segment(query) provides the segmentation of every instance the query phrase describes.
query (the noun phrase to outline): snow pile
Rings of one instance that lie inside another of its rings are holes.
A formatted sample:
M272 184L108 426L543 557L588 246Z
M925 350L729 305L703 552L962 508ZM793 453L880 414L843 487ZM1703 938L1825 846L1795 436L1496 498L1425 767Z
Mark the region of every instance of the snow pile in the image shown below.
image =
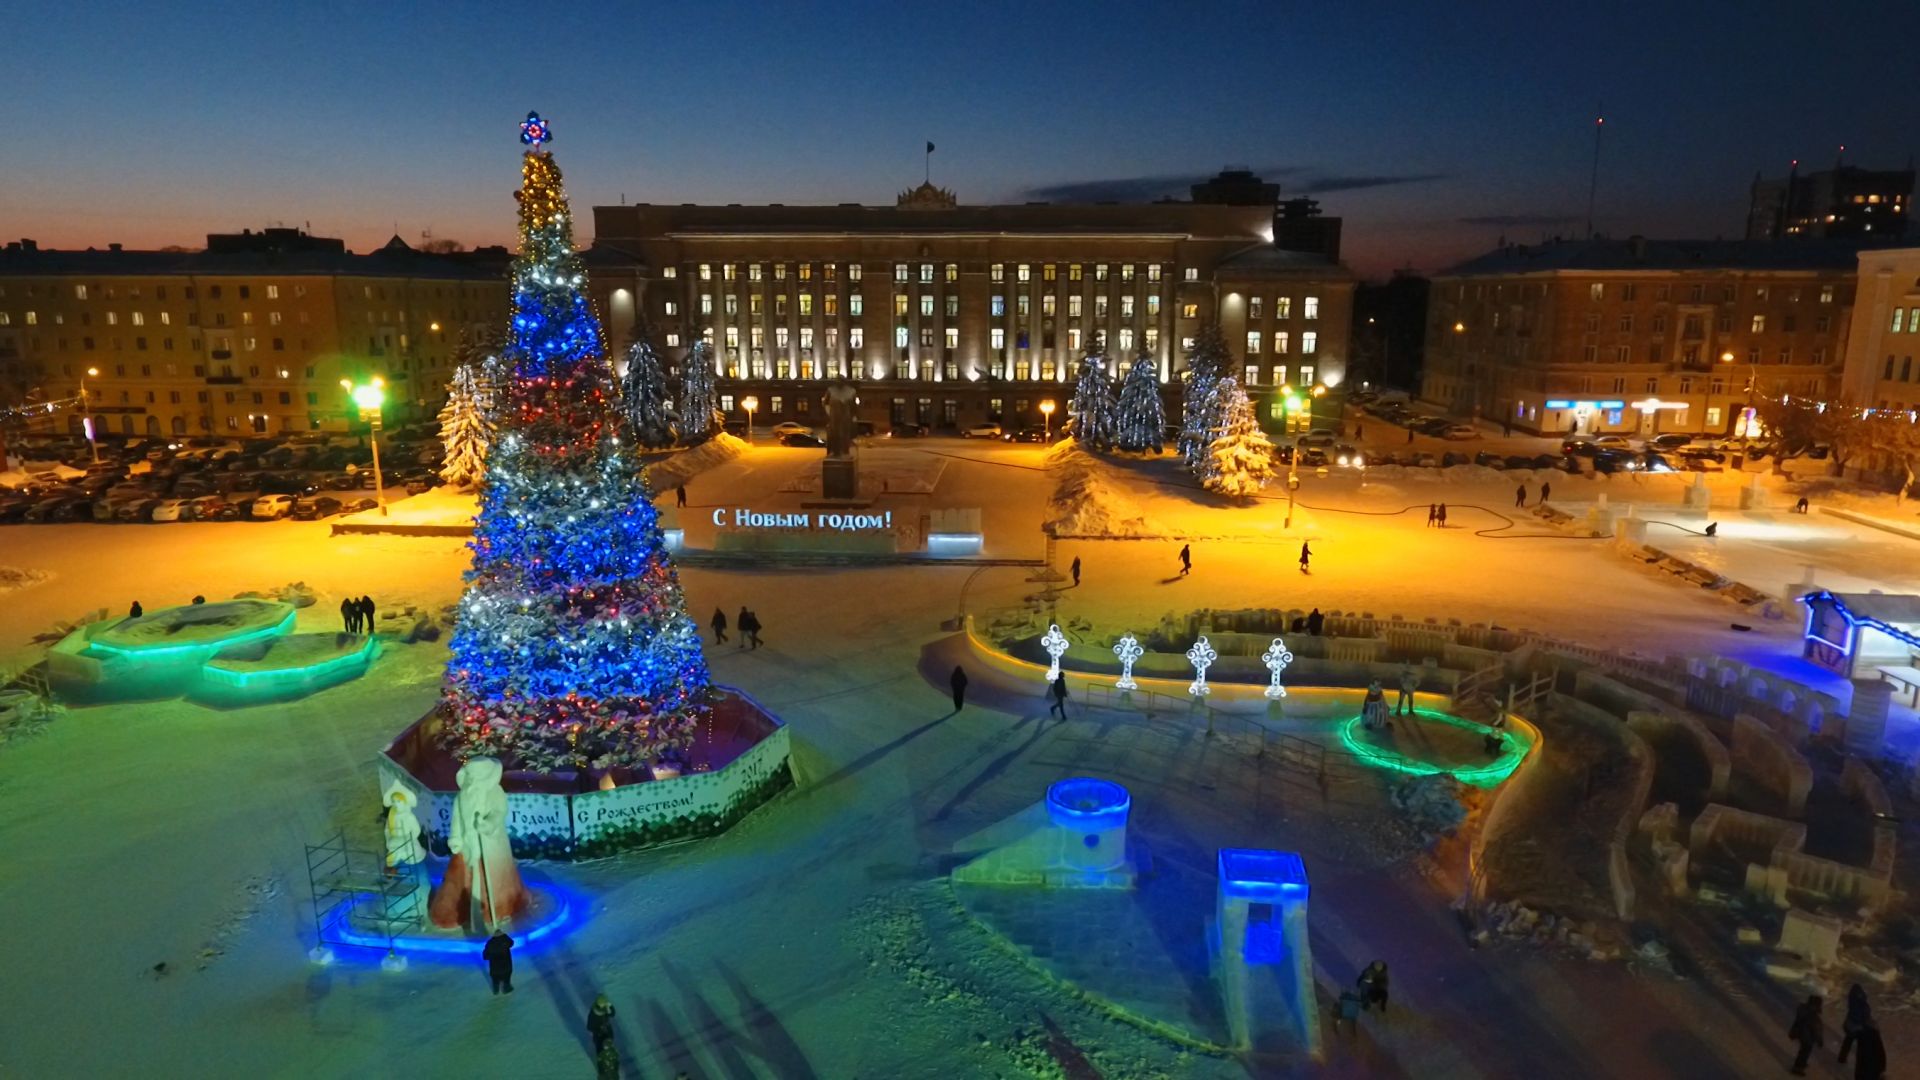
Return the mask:
M1112 484L1101 463L1072 441L1062 441L1045 455L1050 467L1059 475L1056 486L1049 499L1043 528L1056 536L1070 538L1157 538L1168 534L1147 518L1135 501Z
M696 475L740 456L748 449L748 443L729 433L720 432L700 445L674 455L646 468L646 478L654 493L663 492L683 485Z
M1464 787L1450 776L1435 774L1410 779L1397 785L1392 792L1391 799L1407 824L1425 836L1450 834L1464 822L1467 813L1459 798Z
M297 608L304 608L312 606L317 602L314 589L303 581L292 582L270 591L248 590L236 593L234 599L269 599L278 600L292 605Z
M85 471L59 462L37 461L25 461L20 469L0 471L0 486L12 488L21 486L29 482L48 479L69 480L85 476Z
M417 495L390 501L384 516L378 507L338 517L338 522L371 525L424 525L471 526L477 511L478 494L470 491L462 491L450 486L440 486Z
M0 566L0 593L21 589L49 580L53 576L43 571L14 567Z

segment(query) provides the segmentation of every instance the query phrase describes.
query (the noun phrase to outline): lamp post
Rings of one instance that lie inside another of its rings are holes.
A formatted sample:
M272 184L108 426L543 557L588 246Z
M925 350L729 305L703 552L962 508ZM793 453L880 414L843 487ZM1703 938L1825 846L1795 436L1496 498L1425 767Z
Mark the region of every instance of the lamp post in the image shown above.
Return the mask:
M753 438L752 428L753 424L753 415L759 404L756 396L748 395L741 400L742 409L747 413L746 439L750 446Z
M90 392L87 381L89 377L96 378L100 375L97 367L88 367L80 382L80 395L82 402L83 429L90 446L92 462L98 465L99 459L95 421L90 412Z
M376 482L376 499L382 517L389 515L384 494L384 485L379 458L377 437L382 427L382 408L384 401L384 381L378 376L374 376L368 383L356 385L349 379L342 379L341 384L357 407L361 420L369 424L373 466Z
M1051 399L1045 399L1040 403L1039 408L1043 415L1043 436L1049 442L1051 441L1050 426L1051 417L1056 409L1056 402Z
M1740 414L1739 431L1742 441L1742 456L1743 460L1750 455L1752 428L1753 401L1757 380L1757 366L1750 361L1748 365L1749 370L1745 398L1745 404ZM1731 349L1722 353L1720 357L1721 363L1734 363L1735 357Z

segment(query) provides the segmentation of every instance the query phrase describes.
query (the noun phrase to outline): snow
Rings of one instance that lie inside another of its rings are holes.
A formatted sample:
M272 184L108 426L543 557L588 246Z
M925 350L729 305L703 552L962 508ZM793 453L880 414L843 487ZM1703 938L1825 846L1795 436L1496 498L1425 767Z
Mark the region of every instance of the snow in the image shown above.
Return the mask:
M745 441L723 430L699 445L666 458L647 467L646 472L648 481L655 493L668 492L686 483L699 474L740 456L750 448Z
M198 1061L202 1075L586 1074L585 1010L598 992L612 998L628 1076L941 1078L1094 1075L1219 1080L1280 1072L1186 1049L1051 982L957 908L940 861L956 841L1031 804L1063 774L1111 777L1133 793L1131 832L1165 866L1209 868L1217 847L1301 850L1313 882L1313 951L1323 982L1345 985L1372 958L1393 962L1396 1014L1329 1042L1331 1074L1441 1077L1606 1071L1613 1075L1766 1075L1781 1063L1754 1031L1782 1028L1769 997L1512 950L1464 949L1443 888L1393 822L1390 780L1343 782L1326 791L1230 730L1209 739L1187 720L1073 707L1067 720L1050 719L1035 679L1018 685L972 667L967 709L952 715L945 678L964 658L944 620L1030 604L1030 567L680 568L691 611L754 607L767 647L708 646L716 680L751 692L791 724L797 787L717 839L581 865L531 867L587 898L585 918L566 941L521 955L513 998L491 998L473 967L421 958L396 975L345 949L332 967L313 967L304 847L343 829L368 851L382 850L373 754L438 700L445 645L390 643L366 677L286 704L220 711L177 700L76 709L0 749L0 911L7 912L9 963L34 981L0 1013L0 1069L23 1076L155 1075ZM1061 475L1079 467L1111 516L1155 522L1146 540L1062 539L1057 563L1084 558L1083 585L1053 597L1062 628L1148 629L1168 611L1294 606L1494 622L1641 652L1718 651L1784 663L1798 653L1791 619L1731 635L1738 608L1511 510L1513 480L1366 481L1305 475L1291 530L1282 493L1236 509L1181 482L1175 456L1080 463L1069 450L934 440L908 450L946 459L933 494L893 495L887 506L981 507L995 557L1038 559ZM304 580L318 596L297 629L332 632L343 595L436 612L457 599L468 554L459 537L331 536L328 521L141 526L18 526L3 531L8 566L47 578L0 604L0 668L40 655L32 636L87 609L170 605ZM780 508L786 481L818 464L818 452L759 447L712 467L694 493L704 503ZM1733 571L1763 574L1834 542L1748 535L1728 516L1715 549ZM1898 584L1913 566L1911 541L1865 530L1832 556L1832 571ZM1677 492L1679 484L1575 481L1563 493ZM1427 529L1421 510L1444 497L1453 528ZM1896 1056L1913 1040L1905 1017L1888 1025ZM1287 716L1286 731L1317 738L1320 719ZM1194 539L1194 572L1177 576L1180 538ZM1317 558L1304 576L1292 556L1308 537ZM1791 526L1840 527L1816 515Z

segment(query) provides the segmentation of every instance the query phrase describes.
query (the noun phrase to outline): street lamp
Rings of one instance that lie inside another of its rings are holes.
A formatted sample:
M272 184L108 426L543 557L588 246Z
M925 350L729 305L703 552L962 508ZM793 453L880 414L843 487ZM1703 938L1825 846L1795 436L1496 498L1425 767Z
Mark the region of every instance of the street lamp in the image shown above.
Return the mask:
M1056 409L1056 402L1051 399L1045 399L1040 403L1039 408L1043 415L1043 431L1045 439L1050 442L1050 420Z
M376 482L376 499L382 517L388 516L388 509L384 495L384 485L379 458L377 437L382 427L382 409L385 395L383 379L375 375L368 383L356 385L349 379L342 379L341 384L358 409L361 420L369 424L373 466Z
M747 413L746 441L751 444L753 436L752 430L753 422L753 414L759 403L756 396L748 395L741 400L742 409Z
M100 375L97 367L88 367L81 380L80 389L83 418L83 429L90 446L93 463L98 464L99 459L95 421L90 412L90 395L87 378L96 378Z

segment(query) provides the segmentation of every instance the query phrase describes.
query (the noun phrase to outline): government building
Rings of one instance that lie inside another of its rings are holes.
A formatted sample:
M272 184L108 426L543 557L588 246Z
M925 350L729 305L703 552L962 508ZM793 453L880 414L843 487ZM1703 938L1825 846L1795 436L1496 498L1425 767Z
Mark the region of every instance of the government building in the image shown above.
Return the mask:
M1864 238L1790 238L1772 241L1662 241L1633 237L1505 246L1433 276L1431 287L1421 396L1457 415L1482 418L1528 432L1737 434L1755 396L1790 394L1825 400L1840 395L1863 249L1875 242Z
M883 432L912 423L948 429L995 421L1011 428L1044 426L1043 403L1053 402L1053 423L1063 421L1081 357L1096 334L1124 370L1144 351L1170 395L1201 327L1218 322L1240 375L1269 427L1281 426L1287 388L1306 401L1315 387L1338 388L1346 375L1354 278L1338 261L1338 219L1320 218L1308 201L1279 202L1277 187L1241 171L1192 187L1192 200L1123 204L960 205L954 194L929 183L900 195L894 205L628 205L595 207L588 277L612 347L622 351L644 327L669 364L681 364L695 340L710 341L728 420L743 420L746 398L756 399L755 423L821 423L826 380L848 378L860 386L859 418Z
M448 256L417 252L396 237L375 253L355 255L338 239L314 237L294 228L209 236L204 251L135 251L113 244L104 249L44 250L28 239L0 248L0 407L86 397L88 412L104 435L235 437L346 428L353 412L339 381L382 377L388 385L390 423L431 416L442 401L463 334L498 331L508 317L507 252L500 248ZM83 420L77 407L51 425L78 431Z

